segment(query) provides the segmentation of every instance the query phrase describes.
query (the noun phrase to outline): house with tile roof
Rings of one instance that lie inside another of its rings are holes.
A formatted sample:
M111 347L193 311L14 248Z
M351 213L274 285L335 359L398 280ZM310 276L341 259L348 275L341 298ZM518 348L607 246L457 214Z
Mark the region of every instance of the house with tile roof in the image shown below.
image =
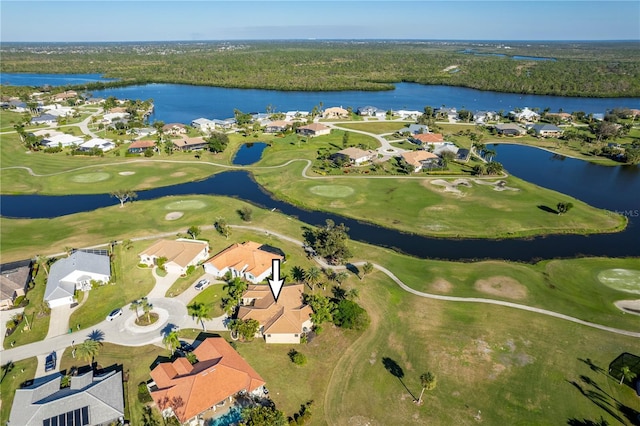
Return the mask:
M25 295L29 284L32 278L32 270L33 262L30 258L22 261L0 264L0 310L5 310L12 307L16 298Z
M170 124L165 124L162 128L162 129L165 134L169 134L178 135L185 134L187 133L187 129L185 125L180 123L168 123Z
M159 363L150 373L153 380L149 385L151 396L166 419L174 415L182 424L197 424L202 413L208 410L215 410L216 406L228 400L232 400L234 395L243 392L259 396L264 395L265 380L221 337L210 337L201 342L193 351L198 361L192 365L186 358L179 358L172 362Z
M442 134L438 133L420 133L412 135L409 139L410 141L419 145L424 145L444 142L444 138Z
M150 140L139 140L131 143L128 148L127 152L132 154L139 153L143 153L147 149L155 149L156 145L156 141Z
M239 277L255 284L259 283L263 281L272 274L272 261L276 259L284 262L284 254L278 249L255 242L248 241L241 244L237 243L228 247L205 262L204 267L205 272L218 277L224 276L227 272L231 273L232 277Z
M60 259L51 265L48 276L45 290L44 299L48 304L52 308L59 306L68 305L74 303L74 294L76 290L90 291L92 287L92 280L104 284L109 282L111 277L110 260L108 255L79 251L75 251L67 257Z
M311 137L316 136L326 135L330 134L331 129L323 124L317 123L312 123L307 125L298 127L295 132L302 135Z
M347 159L352 164L359 165L368 161L371 161L377 157L377 151L371 150L363 150L359 148L355 147L350 147L339 151L331 156L333 158L338 157L343 157Z
M195 266L200 262L204 261L208 256L209 246L207 241L196 240L180 238L176 240L159 240L139 254L140 262L150 267L156 264L159 258L165 258L164 268L169 273L185 274L189 266Z
M349 116L349 112L348 110L341 107L330 107L328 108L327 108L323 111L322 116L325 119L337 119L348 118Z
M431 152L424 150L418 150L414 151L408 151L401 154L401 157L405 162L414 167L414 172L418 172L422 170L424 166L430 163L438 163L439 157L435 154Z
M293 125L293 121L281 120L276 120L268 123L265 127L265 133L274 133L283 132L285 131Z
M196 137L190 138L184 137L181 139L176 139L172 140L172 142L176 148L182 151L196 150L200 150L204 149L208 147L208 143L201 137Z
M261 324L257 337L264 337L266 343L299 343L303 334L311 330L313 325L311 318L312 311L311 307L303 302L304 284L298 284L283 287L276 302L268 285L250 285L243 295L238 313L238 319L255 319Z
M103 425L120 424L119 420L124 417L124 397L122 372L113 368L110 372L100 375L96 375L91 371L70 378L70 386L66 388L61 388L62 374L58 373L35 379L32 385L16 390L8 424L24 426L68 426Z

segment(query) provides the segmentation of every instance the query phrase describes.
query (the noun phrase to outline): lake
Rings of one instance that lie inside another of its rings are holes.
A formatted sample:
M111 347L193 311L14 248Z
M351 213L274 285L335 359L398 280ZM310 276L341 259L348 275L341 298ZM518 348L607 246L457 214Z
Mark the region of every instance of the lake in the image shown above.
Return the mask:
M265 148L269 145L263 142L255 142L253 143L246 143L240 146L232 161L233 164L238 165L249 165L259 161Z
M54 86L77 85L86 83L99 82L117 81L117 79L104 78L99 74L46 74L24 73L0 73L0 84L4 85L23 86L40 86L47 85Z

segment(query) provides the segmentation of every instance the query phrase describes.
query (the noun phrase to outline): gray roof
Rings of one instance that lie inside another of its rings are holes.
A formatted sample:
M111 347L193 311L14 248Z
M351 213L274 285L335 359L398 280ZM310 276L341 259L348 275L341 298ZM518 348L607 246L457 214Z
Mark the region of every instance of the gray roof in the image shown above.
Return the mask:
M401 133L405 132L409 132L413 134L424 133L428 133L429 131L428 126L424 124L410 124L409 126L404 128L400 130Z
M499 123L495 125L495 128L501 131L506 130L516 130L523 133L525 132L525 129L518 125L514 123Z
M0 300L12 299L15 291L19 289L25 289L30 281L31 279L32 260L24 260L24 261L8 263L0 265Z
M65 281L65 278L70 274L76 271L106 275L110 275L110 261L108 256L78 251L76 251L68 257L59 260L52 265L50 269L45 292L44 300L48 301L66 297L73 296L76 282Z
M114 421L124 415L124 405L122 375L121 371L115 370L100 376L94 376L92 371L71 378L71 387L60 390L60 383L62 375L58 373L35 380L32 386L16 390L10 417L9 425L42 426L44 420L88 406L90 425L97 425Z
M452 152L454 155L458 153L459 148L456 146L452 144L448 143L445 142L444 144L440 145L433 150L433 153L439 156L441 156L447 151Z
M31 122L35 123L40 122L53 121L57 121L57 117L53 115L49 114L44 114L38 117L35 117L31 119Z
M547 131L558 132L563 130L552 124L546 123L539 123L532 126L532 127L536 132L543 131Z

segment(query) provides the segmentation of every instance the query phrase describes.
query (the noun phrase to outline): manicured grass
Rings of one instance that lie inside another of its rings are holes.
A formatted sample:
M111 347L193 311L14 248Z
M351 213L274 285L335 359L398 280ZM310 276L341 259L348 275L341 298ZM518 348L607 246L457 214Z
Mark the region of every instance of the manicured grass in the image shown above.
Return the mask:
M15 390L20 388L21 384L34 378L37 366L37 358L34 357L13 363L13 368L5 373L4 368L9 360L3 358L1 365L4 367L0 373L1 382L0 387L0 393L2 398L2 402L0 412L0 423L4 425L8 422L15 394Z
M151 379L150 374L154 361L167 361L168 350L154 345L149 345L138 347L127 347L115 345L108 343L103 343L94 361L105 369L116 364L122 366L123 378L128 379L124 384L125 396L125 416L133 424L140 424L144 405L137 400L137 388L139 383L146 382ZM68 371L73 367L87 367L87 362L72 358L71 348L67 348L60 360L60 370ZM158 418L160 418L159 412L154 410Z
M371 133L380 134L393 133L401 129L409 126L413 122L400 122L395 121L391 122L374 122L352 123L340 123L336 125L342 128L364 131Z
M22 321L14 332L9 336L4 338L3 345L6 350L11 347L11 343L15 342L14 346L18 346L43 340L47 334L49 327L50 315L43 300L46 286L46 276L44 270L40 268L35 280L36 284L32 289L28 291L26 297L30 302L25 308L24 315L27 319ZM30 328L29 330L25 329L27 322L28 321ZM4 333L5 329L0 331Z
M208 313L209 317L214 318L219 317L225 313L221 307L221 299L227 295L227 292L223 290L223 284L212 284L197 295L189 304L196 303L202 303L209 307Z
M189 288L198 278L203 272L203 271L200 267L191 274L184 276L179 277L165 293L165 297L175 297L179 295ZM151 246L151 243L146 244Z
M116 282L95 288L89 291L88 298L85 303L72 313L69 322L71 327L78 325L82 328L90 327L104 320L111 310L123 307L127 304L148 294L155 284L150 269L137 268L138 259L137 255L149 242L132 242L132 248L127 251L120 245L115 246L115 255L113 265Z

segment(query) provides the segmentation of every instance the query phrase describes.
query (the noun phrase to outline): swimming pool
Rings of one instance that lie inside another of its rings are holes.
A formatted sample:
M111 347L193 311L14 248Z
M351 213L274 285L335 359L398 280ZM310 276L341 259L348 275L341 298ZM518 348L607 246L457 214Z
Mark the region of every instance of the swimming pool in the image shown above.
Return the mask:
M229 426L237 424L241 421L241 409L238 407L232 407L229 412L222 416L214 419L210 419L206 424L206 426Z

